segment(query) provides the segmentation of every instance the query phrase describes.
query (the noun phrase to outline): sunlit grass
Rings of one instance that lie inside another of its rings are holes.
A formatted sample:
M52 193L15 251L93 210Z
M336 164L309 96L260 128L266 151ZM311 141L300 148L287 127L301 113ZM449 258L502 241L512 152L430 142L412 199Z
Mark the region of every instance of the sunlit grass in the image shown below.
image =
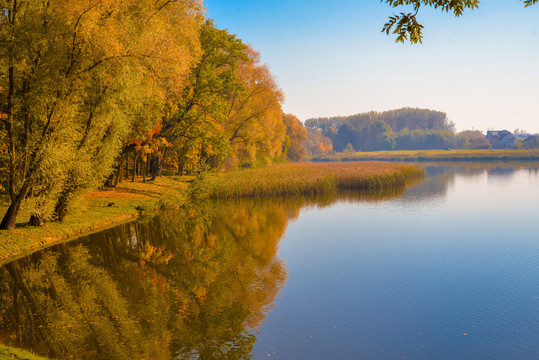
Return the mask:
M539 149L533 149L529 150L525 149L512 150L496 149L471 150L465 149L459 149L457 150L413 150L391 151L359 152L352 152L329 154L314 157L310 160L323 162L334 161L362 161L367 160L390 161L518 161L539 161Z
M0 360L8 359L13 360L13 359L26 360L46 360L46 358L39 356L27 351L6 346L0 344Z
M357 162L355 163L318 163L280 164L264 168L244 170L229 173L222 176L208 176L193 185L193 191L195 195L223 198L302 195L326 193L347 189L382 189L403 186L408 182L423 176L423 169L412 165L376 162Z

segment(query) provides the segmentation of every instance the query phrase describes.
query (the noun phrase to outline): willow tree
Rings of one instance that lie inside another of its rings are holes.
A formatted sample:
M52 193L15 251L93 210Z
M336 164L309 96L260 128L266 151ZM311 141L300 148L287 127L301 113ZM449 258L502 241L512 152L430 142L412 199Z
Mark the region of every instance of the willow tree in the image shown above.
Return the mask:
M163 129L163 133L174 146L171 150L172 160L181 170L185 166L195 166L211 158L222 158L231 154L230 145L224 131L223 125L229 113L231 97L243 89L243 85L236 76L241 61L248 61L248 56L246 52L247 46L233 34L227 31L216 28L212 20L208 20L200 27L200 38L202 54L199 59L193 66L182 91L176 99L176 114L165 119Z
M161 128L161 118L166 112L168 100L180 92L192 61L197 58L199 51L198 31L201 20L197 3L183 1L169 2L140 1L131 3L121 20L121 27L126 30L129 41L127 48L130 54L112 76L113 86L105 84L91 94L99 94L91 104L97 109L103 109L99 115L103 118L99 123L106 126L106 132L101 134L96 126L93 132L94 143L86 142L87 136L83 138L77 147L78 157L69 170L68 177L57 200L53 215L57 219L62 220L73 197L79 193L102 184L104 178L110 174L115 159L128 138L144 129L143 133L152 134ZM96 111L90 110L84 113L95 122ZM117 124L124 124L122 132L114 131ZM134 142L139 145L140 133ZM119 122L117 117L124 117L125 121ZM106 101L111 102L113 106L108 106ZM149 135L146 142L153 138ZM87 126L84 135L88 134ZM134 14L138 16L128 16Z
M267 67L260 63L259 54L245 44L234 35L215 27L213 21L209 20L201 27L200 36L202 55L197 63L193 67L183 91L177 101L177 114L164 120L163 134L175 146L169 150L174 159L172 162L180 169L185 165L205 164L211 167L225 163L232 166L251 164L255 161L269 161L280 154L285 136L285 127L283 123L281 105L284 97Z
M241 164L247 165L252 164L256 161L267 162L280 155L285 137L286 128L283 121L281 104L284 100L284 96L266 65L260 63L260 54L249 47L246 51L248 59L241 62L236 74L237 78L243 86L241 90L231 95L228 100L229 108L224 127L235 156Z
M52 197L62 194L68 201L71 193L80 187L90 186L107 174L127 132L136 107L130 103L140 104L145 99L163 98L180 83L197 51L196 30L200 21L200 6L197 1L133 0L119 2L112 0L54 0L43 2L16 0L5 0L0 3L0 86L7 89L3 125L7 133L7 182L11 203L0 225L0 230L13 228L23 200L31 193Z

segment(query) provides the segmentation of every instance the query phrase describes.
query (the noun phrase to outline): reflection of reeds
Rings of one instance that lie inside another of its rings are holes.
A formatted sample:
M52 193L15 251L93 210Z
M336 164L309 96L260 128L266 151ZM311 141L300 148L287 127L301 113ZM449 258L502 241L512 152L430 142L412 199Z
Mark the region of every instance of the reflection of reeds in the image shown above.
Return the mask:
M229 173L221 177L207 177L194 186L198 195L207 195L214 198L226 198L249 197L302 195L328 193L334 193L338 190L379 189L393 189L402 187L411 181L423 177L423 169L412 165L376 162L356 162L354 163L318 163L282 164L264 168L245 170Z

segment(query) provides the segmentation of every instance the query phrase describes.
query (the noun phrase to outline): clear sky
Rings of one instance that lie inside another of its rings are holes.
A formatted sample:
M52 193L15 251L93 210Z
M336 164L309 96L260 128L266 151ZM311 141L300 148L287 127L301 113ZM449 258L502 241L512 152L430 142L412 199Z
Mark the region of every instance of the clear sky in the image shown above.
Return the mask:
M481 2L479 9L468 11L460 18L427 8L420 10L420 21L424 26L424 45L396 44L393 38L379 32L394 10L376 0L343 0L339 1L313 0L204 0L209 17L214 18L217 27L229 30L261 53L262 61L268 65L286 96L284 110L303 120L313 117L353 114L373 110L380 111L406 107L417 107L443 111L457 124L457 130L522 129L535 133L539 131L539 4L525 9L520 0L486 0Z

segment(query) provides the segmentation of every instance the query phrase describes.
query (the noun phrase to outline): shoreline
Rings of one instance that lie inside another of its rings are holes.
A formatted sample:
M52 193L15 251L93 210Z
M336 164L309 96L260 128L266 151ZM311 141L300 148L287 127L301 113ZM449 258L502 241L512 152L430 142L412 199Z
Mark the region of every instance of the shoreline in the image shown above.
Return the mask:
M125 180L114 188L93 191L83 196L81 203L62 223L54 222L46 222L42 227L31 227L25 224L29 217L29 213L22 212L16 227L13 231L0 231L0 265L7 263L48 247L132 221L145 216L155 216L160 209L179 207L188 201L187 190L195 176L162 176L153 181L142 182L139 178L134 182ZM380 170L362 178L356 174L346 177L343 183L332 173L326 169L327 173L317 174L308 171L301 174L313 177L306 182L296 177L301 173L295 170L294 178L285 178L282 172L272 171L280 168L283 164L276 165L264 168L233 171L220 176L212 174L195 186L194 192L197 197L224 198L305 195L338 191L348 189L361 189L365 190L405 186L417 178L422 170L422 164L412 165L409 159L397 159L401 156L417 154L417 151L396 152L393 161L375 163L389 152L357 153L364 157L369 154L378 158L363 159L365 168ZM302 163L292 163L284 165L292 169L303 167L330 166L340 164L344 166L352 165L351 160L338 160L334 158ZM469 158L459 158L459 162L493 163ZM447 159L430 157L423 162L451 162ZM0 210L4 210L6 203L0 203ZM506 163L497 158L494 162ZM396 160L407 164L396 164ZM539 150L538 157L534 162L539 162ZM508 161L519 161L517 158ZM114 206L106 206L112 202Z
M178 208L188 201L187 190L195 176L162 176L153 181L144 182L138 179L134 182L125 180L113 188L93 191L83 196L80 206L67 215L63 222L46 222L43 226L33 227L26 225L30 214L23 211L15 229L10 231L0 231L0 265L16 260L37 251L90 234L132 221L145 216L156 216L160 209ZM245 192L237 197L303 195L349 189L378 189L402 186L423 176L422 167L411 165L366 162L358 164L364 169L358 173L348 173L346 177L335 182L335 172L329 171L327 165L311 163L292 163L275 165L264 168L232 171L219 178L212 174L211 178L227 179L231 177L241 180L237 185L242 185L247 189L255 183L259 184L259 177L253 174L269 172L267 176L275 181L274 186L268 189L271 193L263 194L257 191L250 193ZM286 168L299 175L296 170L302 168L325 168L323 172L314 175L310 169L302 174L306 177L289 179L288 183L295 191L281 192L287 187L280 183L282 173L271 172L276 169L281 169ZM349 163L344 167L357 166ZM302 180L313 175L307 182Z
M0 230L0 265L16 260L37 251L90 234L132 221L145 216L153 216L157 214L159 209L183 204L188 183L193 177L185 177L162 176L151 182L134 181L136 182L125 181L119 184L117 188L96 190L82 196L81 204L72 213L67 215L63 222L47 222L41 227L32 227L25 224L29 217L28 213L22 212L15 230Z
M509 162L514 161L535 162L539 162L539 149L525 150L520 149L516 150L488 149L483 150L405 150L364 152L340 153L321 155L310 158L311 162L338 162L361 161L379 161L416 163L429 162Z

